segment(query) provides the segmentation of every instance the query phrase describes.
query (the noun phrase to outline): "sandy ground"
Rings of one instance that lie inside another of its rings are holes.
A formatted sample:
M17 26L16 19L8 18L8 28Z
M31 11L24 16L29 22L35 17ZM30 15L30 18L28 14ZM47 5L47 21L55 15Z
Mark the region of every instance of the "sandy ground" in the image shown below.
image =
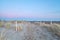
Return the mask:
M0 27L0 40L60 40L60 37L59 37L55 35L53 34L55 33L50 32L46 26L46 24L42 24L38 23L39 24L27 22L24 22L16 24L19 25L17 26L22 28L20 29L17 30L17 32L15 26L17 25L12 23L11 25L10 23L10 27L7 28L5 23L4 26L6 27ZM47 26L49 26L48 24Z

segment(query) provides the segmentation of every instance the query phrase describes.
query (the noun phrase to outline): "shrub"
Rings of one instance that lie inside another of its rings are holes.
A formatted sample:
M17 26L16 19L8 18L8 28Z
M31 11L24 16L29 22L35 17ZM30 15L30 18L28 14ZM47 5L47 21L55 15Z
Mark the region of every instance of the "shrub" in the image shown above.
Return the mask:
M4 26L3 25L0 21L0 27Z
M10 23L7 23L6 26L6 28L10 28Z

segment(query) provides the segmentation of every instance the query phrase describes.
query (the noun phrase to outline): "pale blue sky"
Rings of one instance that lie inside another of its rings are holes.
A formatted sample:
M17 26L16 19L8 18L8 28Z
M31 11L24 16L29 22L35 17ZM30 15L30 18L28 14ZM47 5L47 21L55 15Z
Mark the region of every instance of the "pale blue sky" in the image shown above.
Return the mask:
M17 18L23 17L30 18L28 17L33 18L60 18L60 0L0 0L0 15L1 19L3 17L12 18L14 18L19 17Z

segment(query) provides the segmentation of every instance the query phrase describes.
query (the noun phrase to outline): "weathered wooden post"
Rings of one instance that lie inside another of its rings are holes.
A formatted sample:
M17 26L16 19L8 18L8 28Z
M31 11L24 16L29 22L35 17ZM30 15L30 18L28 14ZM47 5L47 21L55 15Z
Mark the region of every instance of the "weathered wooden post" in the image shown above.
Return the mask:
M17 20L16 22L16 32L17 30Z
M50 23L51 25L52 23L52 19Z

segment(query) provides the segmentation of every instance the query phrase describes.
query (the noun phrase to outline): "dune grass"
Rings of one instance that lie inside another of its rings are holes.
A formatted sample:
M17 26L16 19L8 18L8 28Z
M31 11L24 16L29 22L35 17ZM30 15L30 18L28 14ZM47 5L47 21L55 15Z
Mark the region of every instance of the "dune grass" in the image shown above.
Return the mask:
M3 25L1 21L0 23L0 27L4 26Z
M11 24L10 23L6 23L5 27L8 29L10 28Z
M51 32L55 35L59 36L60 38L60 26L56 24L51 24L53 25L45 26L49 31L50 32Z

